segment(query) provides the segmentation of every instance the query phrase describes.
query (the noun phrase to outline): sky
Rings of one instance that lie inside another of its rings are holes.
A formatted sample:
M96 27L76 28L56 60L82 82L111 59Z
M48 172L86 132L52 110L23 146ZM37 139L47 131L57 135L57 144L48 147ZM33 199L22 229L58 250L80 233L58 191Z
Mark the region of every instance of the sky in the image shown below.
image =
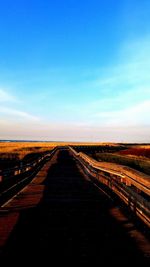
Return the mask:
M150 143L150 0L144 0L48 0L0 0L0 133L0 139L6 139L50 141L113 142L135 142Z

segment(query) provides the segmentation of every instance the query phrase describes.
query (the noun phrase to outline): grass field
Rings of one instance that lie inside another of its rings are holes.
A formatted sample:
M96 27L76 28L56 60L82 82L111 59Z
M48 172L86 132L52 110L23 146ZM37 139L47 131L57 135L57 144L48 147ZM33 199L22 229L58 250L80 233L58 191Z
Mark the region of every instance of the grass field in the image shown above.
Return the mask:
M22 161L26 162L33 159L37 158L40 154L50 150L54 148L56 145L55 143L33 142L0 142L0 169L11 168L16 166L19 165L20 161Z
M99 146L92 147L88 146L87 147L85 146L77 147L77 151L79 152L83 152L89 155L95 159L99 161L110 162L123 165L128 166L142 172L147 174L150 175L150 145L148 144L140 145L142 144L130 144L126 143L122 144L111 144L110 142L108 146L107 142L104 146L104 144L99 144Z
M51 149L57 145L54 143L35 142L34 142L0 142L0 157L5 155L6 156L12 154L13 157L13 154L18 154L18 155L20 159L24 157L27 154L33 152L43 152L48 150Z
M66 146L70 145L74 147L79 152L81 151L90 155L94 157L95 159L108 162L113 162L119 164L125 165L136 169L145 173L150 174L150 145L142 145L138 144L136 145L128 144L106 143L87 143L89 142L83 143L73 142L69 143L65 142L0 142L0 169L13 167L17 165L22 161L26 162L31 160L39 156L40 154L50 150L57 146Z
M126 151L119 151L121 152L113 153L96 153L95 155L95 159L97 159L99 161L103 161L115 163L123 165L128 166L142 172L147 174L150 175L150 159L147 158L142 156L133 155L131 156L127 154L124 154L122 153Z
M100 145L100 143L92 143L84 142L86 143L70 142L0 142L0 157L5 154L5 156L12 154L12 156L17 153L20 159L24 157L27 154L33 152L37 153L38 152L43 152L53 148L53 147L58 146L78 145L90 145L88 146Z
M18 142L0 142L0 169L2 169L14 167L20 164L20 161L27 162L37 157L42 153L49 151L55 147L58 146L66 146L74 144L80 144L78 143L55 142L20 142L16 141ZM85 143L86 145L90 145L89 143Z
M147 158L150 159L150 147L149 145L147 146L134 146L128 149L118 152L117 154L130 156L133 157Z

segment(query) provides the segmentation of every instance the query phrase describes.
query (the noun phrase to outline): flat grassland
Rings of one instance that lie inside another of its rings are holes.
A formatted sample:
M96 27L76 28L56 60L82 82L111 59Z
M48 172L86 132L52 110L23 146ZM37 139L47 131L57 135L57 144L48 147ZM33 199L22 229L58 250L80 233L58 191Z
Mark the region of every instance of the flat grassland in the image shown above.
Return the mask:
M27 154L33 152L43 152L47 150L51 150L52 148L56 146L56 144L54 143L35 142L34 142L0 142L0 156L1 156L5 154L5 156L10 156L10 154L19 154L17 155L21 158L25 156Z
M22 159L26 154L34 152L35 153L40 152L44 152L50 150L55 147L58 146L78 145L90 145L88 146L100 145L100 143L88 143L68 142L29 142L18 142L20 141L14 142L9 141L7 142L0 142L0 158L3 157L10 157L14 155L18 154L19 158Z
M81 145L75 145L73 146L77 152L82 152L87 154L97 160L97 161L115 163L121 165L127 166L147 174L150 175L150 144L142 144L122 143L99 143L99 144L91 146Z
M0 142L0 169L2 169L11 168L16 166L19 165L20 161L22 161L26 162L29 160L35 159L37 157L42 153L49 151L55 147L56 145L55 143L39 142Z
M113 153L108 153L107 151L104 153L96 153L95 155L96 159L102 161L111 162L127 166L138 170L149 175L150 175L150 145L135 145L131 146L126 149L121 150Z
M147 159L146 158L150 159L150 145L145 146L143 145L137 145L119 152L118 153L118 154L123 155L127 155L131 157L140 157L142 160L142 158L145 159L143 158Z
M25 162L27 162L36 158L42 154L42 153L47 152L53 149L54 147L59 146L66 146L74 144L80 144L78 143L72 142L74 143L60 142L42 142L34 141L36 142L31 141L27 142L28 141L22 142L16 141L1 141L0 144L0 170L2 169L11 168L19 165L20 161ZM89 143L85 143L86 145L90 145Z
M19 165L20 161L27 162L39 156L43 153L47 152L57 146L73 146L79 153L80 151L90 155L94 158L99 161L113 162L118 164L125 165L138 170L147 174L150 174L150 144L126 144L112 143L110 142L106 143L74 142L22 142L16 141L11 142L7 142L0 142L0 169L10 168Z

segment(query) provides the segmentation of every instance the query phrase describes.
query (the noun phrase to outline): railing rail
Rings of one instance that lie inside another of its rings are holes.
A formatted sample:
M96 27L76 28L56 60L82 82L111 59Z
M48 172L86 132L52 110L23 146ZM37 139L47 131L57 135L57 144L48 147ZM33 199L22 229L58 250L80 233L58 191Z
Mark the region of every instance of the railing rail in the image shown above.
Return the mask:
M85 173L91 176L95 179L104 184L108 187L120 197L137 216L140 217L150 228L150 177L128 167L115 164L111 164L107 163L99 162L93 159L84 153L75 151L72 147L69 147L70 150L75 159L79 162L83 169Z

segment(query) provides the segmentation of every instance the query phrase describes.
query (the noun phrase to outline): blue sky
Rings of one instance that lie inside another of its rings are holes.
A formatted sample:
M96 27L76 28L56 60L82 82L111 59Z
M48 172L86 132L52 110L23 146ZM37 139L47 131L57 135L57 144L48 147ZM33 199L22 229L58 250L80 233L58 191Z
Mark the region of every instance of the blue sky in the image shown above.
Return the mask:
M22 139L107 142L150 142L150 60L150 0L144 0L57 0L53 1L39 0L6 0L0 2L0 125L0 139Z

